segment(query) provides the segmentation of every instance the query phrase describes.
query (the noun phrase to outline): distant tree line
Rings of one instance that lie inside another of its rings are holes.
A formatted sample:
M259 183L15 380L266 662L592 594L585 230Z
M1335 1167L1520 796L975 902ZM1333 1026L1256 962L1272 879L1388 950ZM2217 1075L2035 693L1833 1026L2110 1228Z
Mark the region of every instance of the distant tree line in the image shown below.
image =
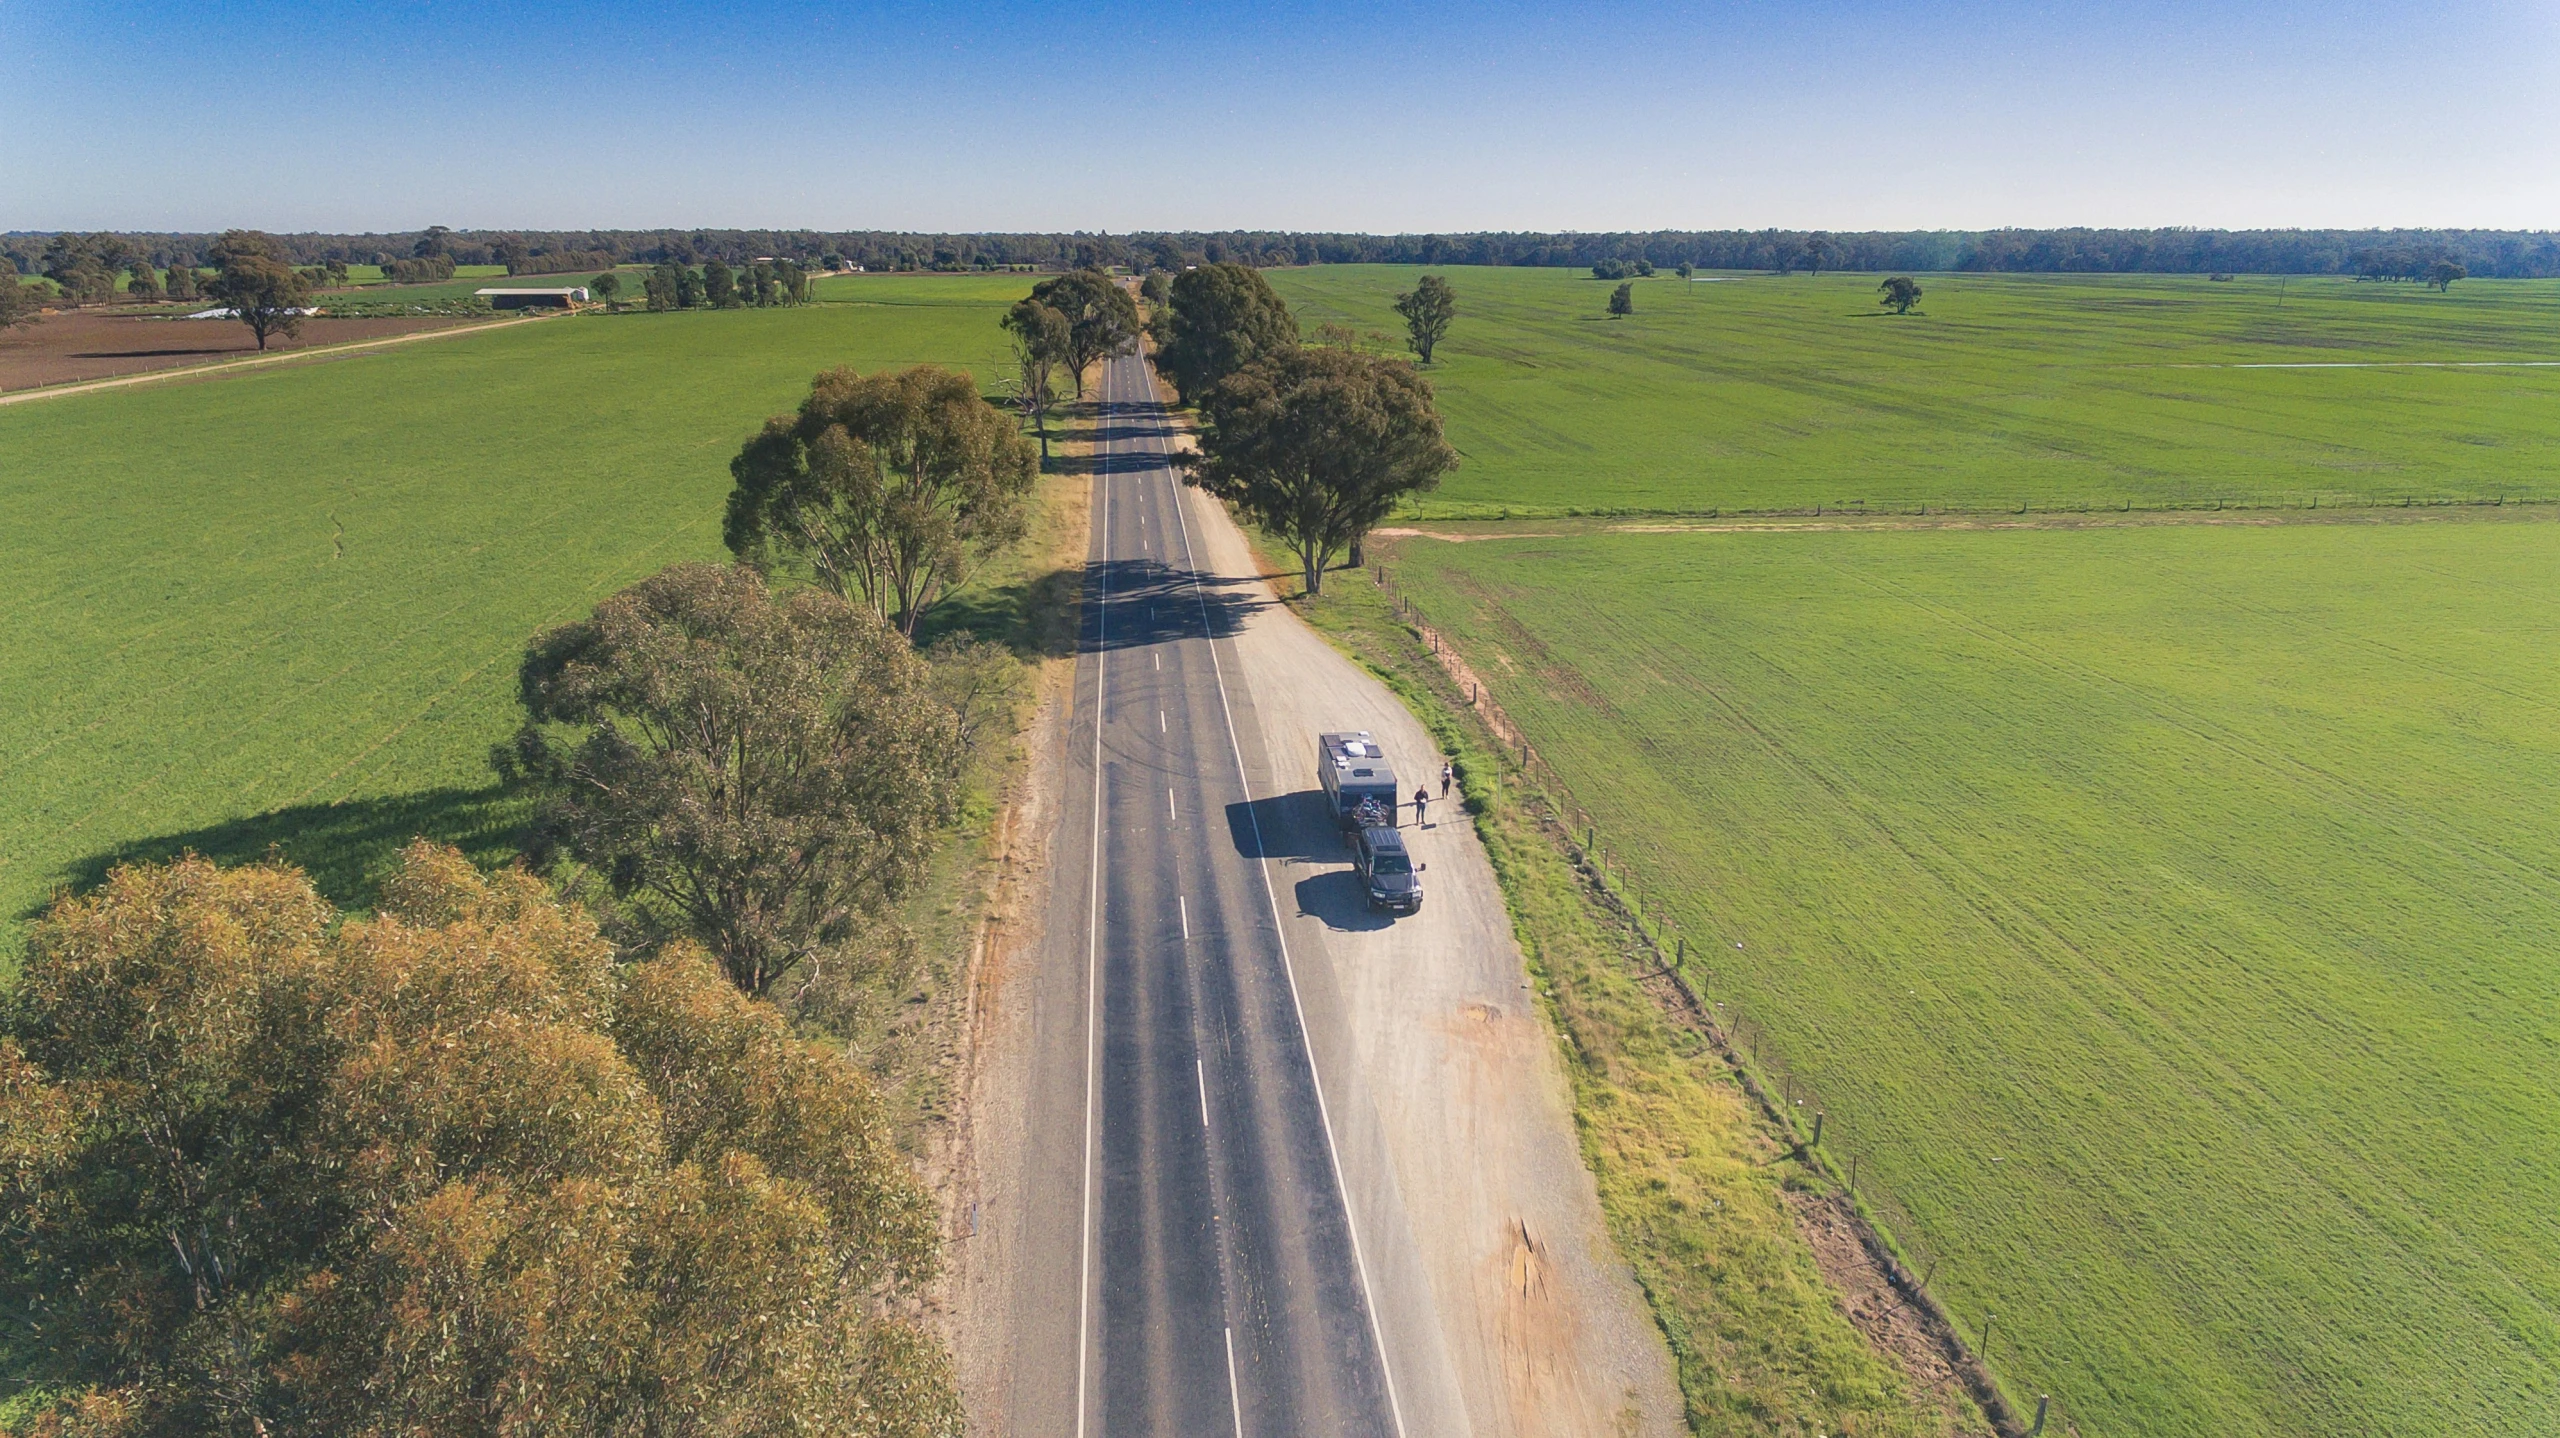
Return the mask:
M396 283L429 283L452 279L456 269L456 263L449 254L438 254L422 257L390 259L380 265L386 278Z
M528 252L505 259L510 275L541 275L610 268L620 260L611 250L590 250L553 250L537 254Z
M1873 272L2295 273L2428 279L2436 262L2460 265L2470 277L2560 278L2560 232L2482 230L2367 230L2038 229L1846 232L1783 230L1378 235L1260 231L1069 234L782 230L460 231L434 226L425 231L373 234L301 234L276 237L293 264L376 263L441 255L458 264L509 264L520 274L602 269L606 263L749 264L760 258L785 258L812 268L860 267L874 271L1069 270L1104 266L1170 272L1223 261L1261 267L1366 262L1587 268L1612 264L1773 271L1836 269ZM157 267L202 262L215 235L166 233L73 236L21 232L0 236L0 251L23 275L48 273L48 247L65 240L97 247L110 239Z

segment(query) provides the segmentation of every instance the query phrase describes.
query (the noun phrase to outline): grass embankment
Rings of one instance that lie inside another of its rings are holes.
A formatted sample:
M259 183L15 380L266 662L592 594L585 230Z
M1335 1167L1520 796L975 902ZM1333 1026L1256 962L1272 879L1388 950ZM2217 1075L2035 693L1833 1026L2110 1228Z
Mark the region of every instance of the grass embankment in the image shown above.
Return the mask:
M2546 517L2469 522L2202 524L2052 531L1607 535L1398 545L1396 573L1599 825L1602 844L1691 942L1692 981L1742 1012L1892 1208L1900 1233L1943 1261L1934 1288L1970 1336L1996 1311L1991 1361L2015 1396L2051 1391L2089 1434L2550 1433L2560 1417L2560 1040L2552 1032L2560 895L2560 530ZM1666 1151L1684 1142L1692 1099L1650 1110L1635 1134ZM1620 1214L1609 1106L1585 1102L1596 1166Z
M513 675L526 637L669 562L717 556L728 459L763 416L794 405L817 368L844 362L866 369L931 362L967 368L992 387L1009 365L999 317L1030 277L871 281L863 302L766 311L584 317L207 380L104 391L0 410L0 530L13 537L13 581L0 596L0 763L0 968L14 962L25 918L58 885L95 878L111 860L195 850L231 862L280 846L339 904L363 904L367 877L412 834L458 844L483 862L504 858L520 809L492 785L486 754L517 722Z
M1433 519L1837 509L2017 509L2432 502L2560 498L2551 458L2560 430L2560 368L2231 368L2235 366L2560 361L2560 282L2472 281L2443 292L2330 278L1928 275L1921 312L1894 318L1877 309L1874 275L1734 276L1689 285L1669 276L1636 283L1637 314L1615 322L1602 313L1611 286L1577 270L1448 268L1462 309L1429 374L1465 465L1415 511ZM1271 274L1307 330L1328 320L1402 336L1390 301L1423 271L1404 267L1326 266Z
M1447 676L1376 589L1354 574L1337 575L1319 600L1292 599L1299 614L1395 689L1455 757L1476 829L1499 875L1519 940L1557 1033L1574 1094L1578 1135L1618 1252L1631 1264L1673 1352L1690 1428L1696 1433L1855 1438L1979 1431L1982 1422L1951 1384L1934 1389L1912 1382L1850 1323L1790 1212L1788 1195L1828 1192L1832 1186L1781 1143L1700 1031L1670 1018L1641 982L1657 963L1623 913L1601 901L1560 842L1552 800L1501 759Z

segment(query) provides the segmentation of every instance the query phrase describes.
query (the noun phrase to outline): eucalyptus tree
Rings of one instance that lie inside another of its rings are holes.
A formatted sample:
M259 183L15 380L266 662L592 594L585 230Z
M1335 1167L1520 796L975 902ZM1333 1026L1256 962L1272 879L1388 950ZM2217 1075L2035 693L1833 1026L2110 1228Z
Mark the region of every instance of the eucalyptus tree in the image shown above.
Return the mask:
M309 291L308 284L284 259L279 245L269 235L233 229L219 237L208 251L217 273L201 287L205 297L229 308L255 335L259 350L266 350L271 335L298 336Z
M690 564L673 567L600 603L592 617L540 633L529 646L519 678L525 721L507 763L548 795L535 827L537 854L569 857L610 890L622 929L644 944L683 939L702 944L741 991L756 995L853 945L919 874L955 804L964 757L957 722L912 646L868 608L815 585L775 593L747 566Z
M848 366L821 373L797 413L774 417L735 457L723 538L740 560L763 570L797 560L830 592L857 600L912 638L929 610L963 584L992 553L1020 535L1038 467L1037 449L1010 419L983 398L968 375L920 365L907 371L860 376Z
M523 871L481 876L459 852L417 843L387 877L372 915L338 915L300 872L275 862L224 870L200 858L117 870L96 893L60 901L34 929L0 1033L1 1298L23 1431L153 1438L205 1435L766 1433L779 1413L808 1438L943 1438L962 1430L946 1356L896 1308L919 1294L937 1266L934 1210L902 1157L879 1095L860 1066L795 1037L774 1007L747 999L690 943L626 964L589 918Z
M1135 346L1141 327L1136 305L1129 293L1100 268L1086 267L1043 281L1034 287L1031 298L1059 311L1069 319L1069 335L1066 359L1077 400L1083 397L1086 371L1096 362L1129 352Z
M1457 312L1454 290L1443 277L1425 274L1418 282L1415 290L1399 295L1394 308L1407 320L1408 346L1425 366L1430 364L1436 346L1445 335Z
M1214 386L1201 400L1203 429L1199 454L1185 457L1187 481L1234 505L1245 517L1282 540L1298 558L1307 594L1319 594L1324 570L1411 495L1431 489L1459 460L1443 434L1428 385L1409 364L1340 348L1293 348L1260 359Z
M1170 285L1168 306L1154 322L1157 364L1186 404L1197 404L1215 384L1264 357L1297 348L1301 337L1294 317L1258 270L1239 263L1212 263L1184 271Z

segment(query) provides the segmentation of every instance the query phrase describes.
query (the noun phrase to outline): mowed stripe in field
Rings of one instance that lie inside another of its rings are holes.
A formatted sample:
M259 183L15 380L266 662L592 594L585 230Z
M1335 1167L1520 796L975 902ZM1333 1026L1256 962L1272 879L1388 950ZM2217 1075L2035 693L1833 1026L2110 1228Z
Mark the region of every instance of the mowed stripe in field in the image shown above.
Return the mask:
M676 559L716 557L728 458L765 415L790 407L820 367L952 363L992 381L1005 357L998 318L1025 280L874 280L874 301L782 311L579 318L214 380L99 392L0 412L0 517L20 580L0 596L0 823L0 954L15 949L20 918L56 884L128 845L194 840L210 851L329 824L242 826L243 819L291 806L384 804L379 823L486 838L490 748L513 728L514 664L531 632L579 613L604 594Z
M1437 518L1796 509L1865 505L1893 509L2336 503L2560 495L2548 462L2560 435L2560 370L2517 363L2560 360L2560 282L2488 282L2435 292L2331 278L1925 275L1924 312L1893 318L1877 311L1874 275L1746 276L1691 286L1666 276L1637 283L1637 314L1614 322L1602 312L1612 285L1575 270L1458 268L1443 271L1459 291L1460 315L1428 373L1465 464L1413 512ZM1325 266L1272 276L1307 328L1326 321L1400 334L1390 301L1423 271L1409 267ZM2500 367L2414 368L2462 361L2500 361Z
M2017 1392L2053 1391L2092 1433L2548 1432L2560 1418L2560 1026L2560 525L2534 522L2041 532L1670 535L1403 546L1399 574L1600 822L1603 839L1683 921L1712 995L1739 1002L1829 1113L1831 1143L1856 1152L1942 1266L1937 1285L1969 1329L1996 1311L1995 1362Z

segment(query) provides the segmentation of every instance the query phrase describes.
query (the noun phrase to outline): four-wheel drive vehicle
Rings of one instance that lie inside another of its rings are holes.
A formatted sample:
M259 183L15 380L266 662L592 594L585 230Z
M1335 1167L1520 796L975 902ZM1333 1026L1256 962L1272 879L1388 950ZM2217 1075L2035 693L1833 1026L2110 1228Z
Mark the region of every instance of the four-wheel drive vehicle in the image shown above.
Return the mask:
M1318 780L1339 825L1349 832L1363 826L1360 810L1365 801L1379 806L1375 812L1382 821L1391 825L1399 802L1396 776L1385 760L1382 749L1367 731L1319 734L1318 751Z
M1387 827L1365 827L1358 831L1356 841L1356 869L1365 884L1370 911L1418 912L1424 893L1419 875L1428 866L1414 863L1401 830Z

